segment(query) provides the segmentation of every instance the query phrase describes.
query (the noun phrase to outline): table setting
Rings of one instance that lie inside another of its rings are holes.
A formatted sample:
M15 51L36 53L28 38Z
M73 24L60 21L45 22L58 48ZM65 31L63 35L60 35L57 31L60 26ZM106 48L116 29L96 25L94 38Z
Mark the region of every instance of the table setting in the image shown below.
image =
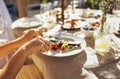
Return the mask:
M13 30L16 36L16 38L20 36L16 34L22 34L22 32L26 30L33 29L40 30L41 28L45 28L42 32L45 39L50 41L52 44L52 49L51 49L47 52L40 53L34 54L31 57L33 61L40 71L42 72L44 79L96 79L119 79L120 77L120 52L119 48L120 48L119 42L120 38L120 31L119 33L120 27L120 23L119 19L118 14L111 14L105 13L101 10L89 9L91 8L83 9L75 9L72 12L72 8L68 7L70 8L61 7L62 9L58 8L52 9L54 10L47 11L41 15L41 14L36 15L32 17L28 17L19 19L12 24ZM22 28L19 33L16 28L16 27ZM23 31L23 28L27 28L25 29ZM64 4L61 5L64 6ZM65 11L65 16L64 14Z

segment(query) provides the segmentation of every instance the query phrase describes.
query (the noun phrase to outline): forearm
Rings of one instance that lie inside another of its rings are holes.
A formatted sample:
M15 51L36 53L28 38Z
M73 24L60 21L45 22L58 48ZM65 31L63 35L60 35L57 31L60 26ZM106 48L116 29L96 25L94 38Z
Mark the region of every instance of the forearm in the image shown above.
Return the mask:
M16 52L11 58L6 65L2 70L0 73L0 79L15 79L16 76L19 71L23 65L26 59L27 55L26 56L26 51L23 49L18 49L18 51L16 51Z
M23 65L28 55L30 55L34 53L38 53L48 51L50 46L48 42L49 41L46 41L40 38L41 37L37 37L33 39L21 46L16 52L15 54L14 52L14 54L10 59L6 65L2 70L0 74L0 79L15 79L16 76L20 69Z
M8 43L1 45L0 46L0 57L2 57L8 54L14 50L15 49L16 49L28 41L29 41L38 35L40 35L38 33L33 30L29 30L29 31L20 37Z
M0 57L3 57L10 53L14 50L21 46L22 45L28 40L23 37L19 37L21 38L15 39L15 40L2 45L0 45Z

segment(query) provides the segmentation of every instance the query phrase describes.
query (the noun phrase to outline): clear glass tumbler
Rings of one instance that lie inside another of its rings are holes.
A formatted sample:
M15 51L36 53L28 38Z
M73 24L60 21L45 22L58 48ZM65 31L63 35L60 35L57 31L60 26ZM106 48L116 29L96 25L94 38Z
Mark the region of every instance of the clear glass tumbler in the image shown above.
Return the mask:
M103 36L99 36L95 38L95 47L96 53L97 53L103 56L109 52L110 48L111 38L110 40L110 35L101 35Z

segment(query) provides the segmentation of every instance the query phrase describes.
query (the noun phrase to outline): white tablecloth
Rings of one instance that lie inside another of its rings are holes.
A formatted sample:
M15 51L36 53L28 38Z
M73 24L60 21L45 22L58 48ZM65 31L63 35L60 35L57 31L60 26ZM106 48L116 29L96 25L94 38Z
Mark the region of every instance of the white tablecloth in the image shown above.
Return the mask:
M94 49L94 40L96 40L92 37L94 36L88 36L91 38L85 38L87 44L87 48L82 52L78 54L73 56L63 57L54 57L48 56L41 54L37 53L37 54L32 55L32 58L35 64L42 73L44 78L45 79L83 79L81 75L82 69L83 68L88 68L93 67L93 68L98 66L100 61ZM117 31L119 26L119 24L118 17L116 21L115 18L111 15L112 16L107 16L107 20L105 26L106 26L105 29L108 29L104 31L107 32L107 33L113 31L111 30ZM74 34L73 32L75 31L71 30L73 31L65 31L61 29L61 25L57 24L59 25L57 25L52 29L48 31L48 32L44 34L45 36L53 34L59 31L62 32L69 32L73 34L74 35L76 35L76 31ZM77 36L81 37L81 35L84 35L83 32L80 32L79 31ZM104 56L106 57L101 57L106 60L109 59L109 56ZM90 19L87 19L87 21L96 20L98 19L94 18ZM86 79L99 79L97 78L93 78L90 76L91 77ZM89 76L89 74L85 73L83 73L87 76ZM116 23L117 20L117 25ZM116 28L113 27L118 27ZM80 33L80 35L78 34ZM110 67L109 69L111 69ZM100 79L102 79L101 77Z

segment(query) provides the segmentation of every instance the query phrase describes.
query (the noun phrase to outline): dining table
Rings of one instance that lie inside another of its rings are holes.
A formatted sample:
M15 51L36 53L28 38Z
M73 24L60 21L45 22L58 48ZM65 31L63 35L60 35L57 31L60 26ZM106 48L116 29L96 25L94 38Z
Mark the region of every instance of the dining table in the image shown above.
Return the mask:
M69 14L66 19L68 19L68 16L73 19L78 18L76 19L80 19L81 22L78 23L79 27L76 29L69 29L64 27L64 25L62 25L61 21L56 21L56 23L50 27L50 25L46 25L49 26L44 28L48 29L42 33L46 37L50 35L56 35L57 33L58 37L62 34L65 39L68 33L68 37L66 38L69 38L69 35L72 36L70 39L76 39L77 41L76 37L80 38L82 40L81 45L80 51L78 51L78 50L71 54L71 50L69 53L65 54L54 54L38 53L31 55L31 57L34 63L37 67L40 72L42 72L43 78L46 79L120 79L120 37L119 35L117 36L113 33L116 32L120 29L120 16L118 13L112 14L107 14L106 17L107 18L105 24L104 22L104 27L103 31L106 35L106 33L110 35L110 47L109 52L105 55L99 55L95 49L95 36L98 32L99 29L90 31L88 30L84 30L83 27L88 25L88 26L92 26L90 24L95 21L100 22L102 16L101 14L101 10L91 10L89 11L94 11L94 14L97 13L99 14L96 16L91 16L83 12L86 12L86 10L82 9L77 9L75 10L76 14ZM17 38L19 36L17 32L18 32L18 29L16 31L16 28L25 29L23 31L27 29L35 28L37 29L43 27L38 21L42 20L40 19L41 15L39 14L34 16L34 21L32 16L32 20L29 19L30 17L27 19L28 20L31 22L36 21L36 25L35 27L29 26L31 27L27 26L23 27L22 25L20 26L18 26L18 20L24 19L26 21L26 19L25 18L21 18L16 21L12 24L12 28ZM66 13L69 13L67 10ZM43 19L46 18L45 16ZM44 22L47 23L49 22ZM37 26L38 23L38 28ZM36 20L37 18L37 22ZM87 25L86 24L87 21ZM102 60L102 64L101 62Z

